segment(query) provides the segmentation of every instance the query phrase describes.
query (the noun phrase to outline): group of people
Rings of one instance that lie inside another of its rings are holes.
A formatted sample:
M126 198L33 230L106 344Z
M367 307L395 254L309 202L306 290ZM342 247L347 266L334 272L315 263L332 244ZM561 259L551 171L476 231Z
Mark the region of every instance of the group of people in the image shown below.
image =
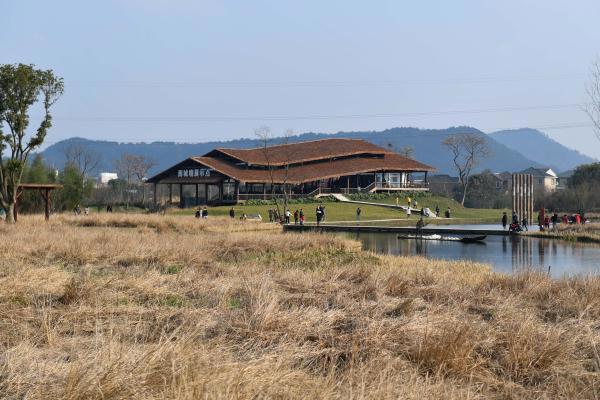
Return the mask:
M510 231L515 231L528 230L528 220L526 214L521 221L518 216L517 212L513 212L510 226L508 223L508 217L506 212L503 212L502 218L501 220L504 231L507 229L507 225Z
M208 217L208 210L206 206L202 207L204 208L200 208L196 211L195 216L196 218L203 219L207 219Z
M79 204L78 204L74 207L73 211L76 216L77 216L82 214L82 210ZM87 205L83 210L84 215L89 215L90 213L90 209Z
M582 212L570 215L564 214L561 218L556 211L551 215L545 213L543 209L538 213L537 220L540 231L548 230L550 229L555 230L559 223L568 224L585 224L587 220L585 218ZM528 230L528 219L526 214L520 221L517 213L513 211L511 224L508 226L508 217L506 212L503 212L502 218L501 220L503 229L507 229L507 225L510 230Z

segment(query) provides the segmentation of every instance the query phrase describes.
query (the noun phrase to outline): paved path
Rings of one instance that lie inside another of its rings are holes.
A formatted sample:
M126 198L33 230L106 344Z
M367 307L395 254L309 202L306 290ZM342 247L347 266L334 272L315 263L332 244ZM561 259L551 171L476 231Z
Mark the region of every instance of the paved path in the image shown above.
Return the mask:
M341 202L358 204L383 207L401 210L406 212L408 206L389 204L370 202L363 201L351 200L342 194L334 193L326 195L334 198L338 201ZM411 213L420 213L421 209L411 208ZM430 215L431 218L436 218L434 215Z

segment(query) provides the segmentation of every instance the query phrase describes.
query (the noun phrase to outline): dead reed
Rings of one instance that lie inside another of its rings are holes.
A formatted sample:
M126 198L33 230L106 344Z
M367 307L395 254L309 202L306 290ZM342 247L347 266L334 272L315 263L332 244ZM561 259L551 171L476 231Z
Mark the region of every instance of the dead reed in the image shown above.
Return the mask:
M217 219L202 221L184 217L112 215L84 218L60 217L45 225L39 217L23 217L18 226L0 226L3 253L0 262L0 393L2 398L55 399L335 398L599 398L600 383L600 277L579 277L557 280L530 271L513 276L494 274L486 266L463 262L444 262L415 257L387 257L361 251L356 242L319 234L285 234L269 225Z

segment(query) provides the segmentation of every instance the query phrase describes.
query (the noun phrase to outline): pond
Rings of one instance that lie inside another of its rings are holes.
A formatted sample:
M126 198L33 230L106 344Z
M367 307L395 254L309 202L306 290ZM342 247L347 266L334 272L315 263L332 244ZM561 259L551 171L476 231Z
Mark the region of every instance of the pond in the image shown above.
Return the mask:
M534 269L546 272L550 269L551 275L558 277L569 275L595 275L600 274L600 245L575 243L561 240L533 238L521 236L488 236L483 243L466 244L457 242L405 239L398 239L397 234L391 233L349 233L335 233L361 241L364 249L371 250L378 253L394 255L419 255L429 258L453 260L468 260L490 264L497 272L511 273L527 269Z

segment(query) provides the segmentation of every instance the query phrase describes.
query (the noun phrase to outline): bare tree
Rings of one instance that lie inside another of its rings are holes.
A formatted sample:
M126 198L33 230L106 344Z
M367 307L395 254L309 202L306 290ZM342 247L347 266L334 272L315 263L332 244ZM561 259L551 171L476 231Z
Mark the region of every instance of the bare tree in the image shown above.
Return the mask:
M388 142L386 145L388 149L389 150L393 152L397 153L407 158L413 159L414 154L415 149L411 146L404 146L398 150L397 149L396 144L395 146L392 142Z
M473 134L464 133L460 134L454 134L447 137L442 143L446 147L451 151L453 157L452 161L457 172L462 191L461 205L464 205L465 200L469 183L469 179L473 168L478 164L481 159L490 156L490 151L485 138Z
M133 185L137 183L143 183L149 170L156 165L155 161L147 157L141 155L123 154L121 158L114 163L118 174L126 183L125 195L126 203L126 208L128 208L130 200L130 193L134 190ZM145 204L145 189L142 185L142 204Z
M73 165L80 171L81 175L85 178L88 174L97 169L101 159L100 155L98 153L82 144L70 144L63 149L63 154L65 158L65 163Z
M282 162L273 162L272 155L269 149L270 142L273 140L270 128L263 126L255 130L255 134L260 141L268 170L271 186L271 196L275 203L277 210L277 214L281 216L287 211L289 202L288 182L289 176L289 165L293 155L293 151L292 146L288 146L290 139L294 134L293 130L289 129L282 135L281 146L277 154L281 157ZM282 203L283 213L280 207L278 197L275 192L275 184L281 184L283 192L283 205Z
M401 155L407 158L413 159L415 150L412 146L404 146L397 152Z
M590 71L590 78L586 86L586 91L588 96L589 102L584 105L584 110L591 120L594 126L594 131L598 139L600 140L600 58L593 62Z

